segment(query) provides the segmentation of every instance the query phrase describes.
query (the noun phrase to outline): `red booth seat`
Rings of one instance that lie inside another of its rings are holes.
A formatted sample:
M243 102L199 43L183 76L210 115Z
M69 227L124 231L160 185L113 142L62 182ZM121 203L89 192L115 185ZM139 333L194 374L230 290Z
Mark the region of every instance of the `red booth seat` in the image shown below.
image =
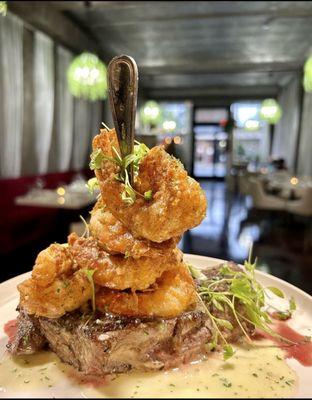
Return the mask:
M0 179L0 186L1 190L0 203L1 216L0 221L0 254L7 254L17 249L21 246L41 238L55 229L55 225L59 211L58 209L54 209L41 207L32 207L16 205L14 201L15 197L25 194L35 183L38 178L43 180L46 188L55 188L61 184L67 184L71 182L77 171L70 171L59 173L51 173L43 175L27 176L16 178ZM90 170L80 171L86 178L90 178Z

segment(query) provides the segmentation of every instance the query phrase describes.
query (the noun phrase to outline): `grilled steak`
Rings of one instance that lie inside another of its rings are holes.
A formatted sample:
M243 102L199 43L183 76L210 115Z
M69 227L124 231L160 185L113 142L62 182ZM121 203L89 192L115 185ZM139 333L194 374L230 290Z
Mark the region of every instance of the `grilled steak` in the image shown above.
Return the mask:
M13 354L29 354L44 348L47 344L59 357L63 361L72 365L77 369L87 374L100 376L108 373L123 372L133 369L148 370L158 370L172 368L187 362L205 357L209 350L207 344L211 341L213 334L213 328L207 315L199 304L196 310L185 312L178 317L169 319L124 317L112 314L88 314L78 310L56 319L30 316L21 309L18 319L18 331L14 342L8 345L9 351ZM217 316L229 320L235 328L231 331L224 329L223 334L231 342L236 342L242 335L233 316L229 310L224 309L221 316L219 310L209 310ZM206 272L209 277L218 275L218 267ZM253 330L251 326L246 325L245 329L249 332ZM220 291L225 289L220 286Z
M77 312L69 313L58 319L28 317L21 309L19 319L18 331L14 342L8 345L9 351L14 354L30 354L44 348L47 342L52 350L58 355L61 360L72 365L77 369L91 375L102 375L114 372L124 372L131 369L150 370L155 370L171 368L194 359L202 358L205 353L205 345L211 336L209 328L205 325L206 319L205 313L200 310L185 312L179 317L166 320L158 319L143 319L124 317L111 314L90 316ZM31 326L31 330L27 330L27 340L25 340L25 325Z
M39 319L33 316L29 315L25 312L23 310L19 310L19 315L17 321L18 326L16 335L13 341L7 344L8 350L13 354L17 355L28 354L32 354L42 349L47 345L47 341L45 337L42 333L40 328Z

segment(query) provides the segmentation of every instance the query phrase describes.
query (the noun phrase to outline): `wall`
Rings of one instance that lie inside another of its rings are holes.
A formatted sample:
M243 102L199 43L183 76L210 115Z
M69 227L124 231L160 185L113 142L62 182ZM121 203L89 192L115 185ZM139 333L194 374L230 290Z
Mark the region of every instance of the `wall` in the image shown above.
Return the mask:
M301 127L299 148L298 163L298 167L297 171L298 175L307 175L312 176L312 93L305 93L304 96L302 116Z
M282 116L279 122L275 127L272 153L274 157L283 158L285 159L287 167L293 172L295 168L297 143L299 123L300 113L300 103L299 99L300 89L299 85L301 84L298 76L295 76L283 90L278 98L278 100L283 112Z

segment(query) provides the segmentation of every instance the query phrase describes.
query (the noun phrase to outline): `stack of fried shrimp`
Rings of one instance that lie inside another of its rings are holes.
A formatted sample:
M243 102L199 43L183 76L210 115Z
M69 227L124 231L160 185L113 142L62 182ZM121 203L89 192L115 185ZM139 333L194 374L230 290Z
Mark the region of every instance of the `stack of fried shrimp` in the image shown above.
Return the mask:
M100 188L101 196L92 210L89 226L89 237L79 237L75 234L69 235L67 244L53 244L38 255L30 278L18 286L20 293L20 305L30 314L52 318L56 318L82 306L95 295L96 310L127 316L171 318L194 306L197 301L196 289L187 267L183 261L183 254L176 246L184 231L199 224L205 215L206 209L206 197L198 183L189 177L180 162L167 154L161 146L153 147L140 162L134 188L139 195L152 190L153 197L149 201L138 195L131 206L124 202L121 195L124 189L124 184L116 179L120 167L111 160L114 156L113 147L119 152L119 148L115 130L103 130L93 139L93 150L100 149L104 157L100 168L95 171Z

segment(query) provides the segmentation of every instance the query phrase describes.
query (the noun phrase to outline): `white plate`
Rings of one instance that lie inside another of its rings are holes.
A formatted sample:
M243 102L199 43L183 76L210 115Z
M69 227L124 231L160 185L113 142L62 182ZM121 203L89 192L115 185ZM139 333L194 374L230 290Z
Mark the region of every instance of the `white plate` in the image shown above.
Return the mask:
M289 322L289 325L301 334L310 336L312 332L312 297L301 290L282 280L268 274L256 270L256 276L259 282L265 286L275 286L280 288L285 294L287 298L294 297L297 304L297 309L293 317ZM18 303L18 296L17 285L25 279L29 277L30 273L25 273L0 284L0 328L0 357L5 351L5 345L7 342L7 338L3 331L3 327L6 322L13 319L18 315L15 309ZM43 393L30 388L22 392L12 391L2 392L0 387L0 397L55 397L73 397L77 398L86 397L86 394L81 391L81 388L75 386L72 381L62 382L61 389L52 388ZM312 386L311 382L312 374L312 367L305 367L292 358L286 361L292 369L296 372L299 382L298 390L296 394L297 398L310 398L312 394ZM201 256L186 254L184 259L197 267L202 268L212 267L224 261ZM252 397L252 393L248 394Z

